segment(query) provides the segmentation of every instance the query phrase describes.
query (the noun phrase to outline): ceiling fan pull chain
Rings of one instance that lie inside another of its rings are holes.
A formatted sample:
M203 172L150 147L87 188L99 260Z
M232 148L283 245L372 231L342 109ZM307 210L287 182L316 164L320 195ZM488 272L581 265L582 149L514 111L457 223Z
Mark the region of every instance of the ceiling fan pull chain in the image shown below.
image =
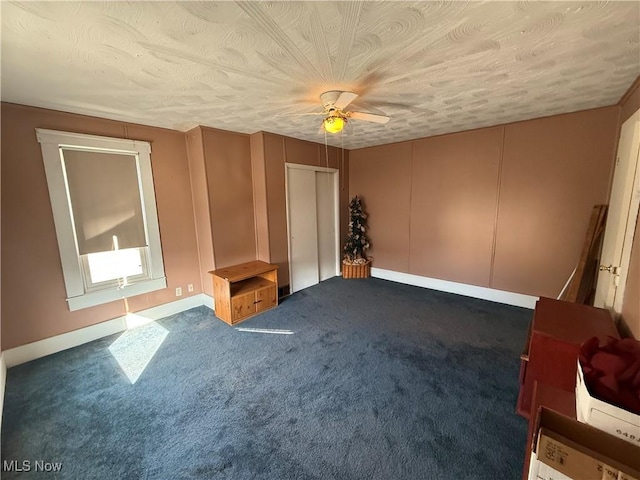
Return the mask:
M327 133L325 129L325 157L326 167L328 170L329 166L328 149L327 137Z

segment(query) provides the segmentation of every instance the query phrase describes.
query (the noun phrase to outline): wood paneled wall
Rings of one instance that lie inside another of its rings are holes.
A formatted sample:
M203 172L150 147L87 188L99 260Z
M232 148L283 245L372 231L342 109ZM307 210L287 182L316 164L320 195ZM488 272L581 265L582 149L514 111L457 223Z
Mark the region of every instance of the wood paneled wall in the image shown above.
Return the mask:
M208 273L215 268L213 245L213 236L211 228L211 216L209 204L209 195L205 162L204 157L203 137L201 128L196 128L186 133L186 141L193 207L199 258L200 278L204 293L213 296L212 278Z
M250 139L248 135L202 127L197 127L187 133L187 144L193 195L193 204L200 257L200 271L204 292L213 296L212 280L209 271L255 260L256 256L256 241Z
M506 126L504 152L497 231L496 253L492 288L554 297L558 295L577 263L594 205L608 203L610 185L617 138L617 107L601 109L528 121Z
M557 296L577 262L593 205L607 202L617 134L618 107L597 109L403 143L350 151L350 196L361 195L367 206L375 267L536 296Z
M206 167L215 267L220 268L255 260L256 256L254 212L253 211L253 193L250 142L248 135L201 127L203 134L204 157Z
M500 167L503 132L502 128L494 128L438 137L413 142L413 154L411 184L411 200L410 273L468 284L487 286L491 285L491 274Z
M400 143L350 151L349 194L350 198L358 194L362 199L363 209L368 215L367 219L372 245L367 254L374 259L373 265L378 268L404 272L410 272L409 252L410 248L412 160L412 143Z

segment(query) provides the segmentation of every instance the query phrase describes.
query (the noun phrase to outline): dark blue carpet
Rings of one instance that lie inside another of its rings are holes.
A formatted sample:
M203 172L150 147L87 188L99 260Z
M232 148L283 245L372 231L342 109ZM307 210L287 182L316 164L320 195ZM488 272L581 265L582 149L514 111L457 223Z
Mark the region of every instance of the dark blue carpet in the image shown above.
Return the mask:
M164 342L133 385L108 348L121 336L115 335L8 370L2 434L2 461L30 461L31 472L3 472L3 478L128 479L401 479L516 479L521 475L527 422L514 413L518 384L519 357L532 311L373 279L351 280L335 278L288 297L279 307L242 323L241 328L292 331L290 335L238 331L215 318L210 310L202 306L141 328L117 351L134 353L133 366L144 364L143 352ZM62 462L61 473L35 473L35 461Z

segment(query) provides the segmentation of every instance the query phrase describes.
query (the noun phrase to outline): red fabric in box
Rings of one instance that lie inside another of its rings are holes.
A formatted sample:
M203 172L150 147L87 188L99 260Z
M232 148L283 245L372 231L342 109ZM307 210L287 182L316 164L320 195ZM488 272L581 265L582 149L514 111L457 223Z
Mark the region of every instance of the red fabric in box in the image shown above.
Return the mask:
M640 342L633 339L617 339L610 337L604 346L600 346L597 338L593 337L583 343L579 356L584 375L586 385L592 394L601 400L625 409L635 414L640 414Z

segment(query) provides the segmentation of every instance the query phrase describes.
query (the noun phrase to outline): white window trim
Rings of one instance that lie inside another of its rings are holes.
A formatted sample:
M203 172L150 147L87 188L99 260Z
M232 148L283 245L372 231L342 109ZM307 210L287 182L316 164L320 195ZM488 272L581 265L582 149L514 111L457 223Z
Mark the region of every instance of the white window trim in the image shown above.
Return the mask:
M42 152L61 260L69 308L72 311L105 303L128 297L166 288L166 281L164 270L150 157L151 147L148 142L72 133L36 128L37 140L41 145ZM85 288L75 235L71 208L64 177L63 160L60 151L60 147L69 148L93 149L136 156L142 185L143 211L149 246L150 275L152 279L115 289L89 292L85 292Z

